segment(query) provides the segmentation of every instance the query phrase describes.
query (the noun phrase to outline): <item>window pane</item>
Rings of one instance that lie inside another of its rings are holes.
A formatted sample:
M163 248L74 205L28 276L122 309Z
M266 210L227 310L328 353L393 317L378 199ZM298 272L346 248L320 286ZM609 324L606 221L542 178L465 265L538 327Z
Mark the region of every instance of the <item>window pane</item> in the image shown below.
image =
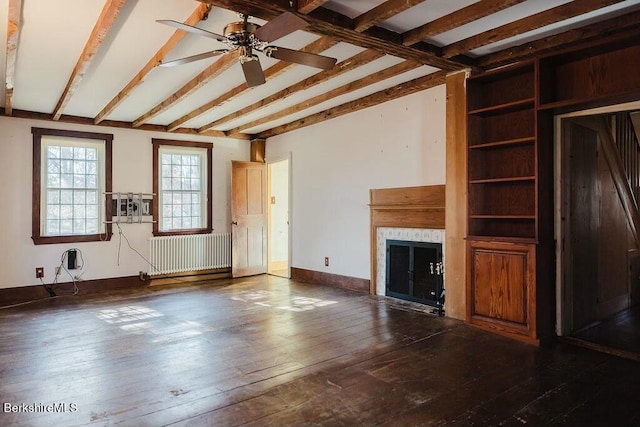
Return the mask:
M82 160L86 159L86 148L82 147L74 147L74 159L78 160Z
M98 220L96 219L88 219L86 222L86 230L85 230L87 234L97 234L98 232Z
M83 219L74 219L73 224L73 230L74 234L86 234L85 220Z
M56 146L49 146L47 150L47 157L51 159L59 159L60 157L60 147Z
M73 203L73 191L71 190L61 190L60 193L60 203L63 204L69 204Z
M50 174L54 173L59 175L61 168L60 160L54 159L49 159L48 161L47 168L47 172Z
M98 206L96 205L87 205L86 208L86 215L85 213L86 218L95 219L99 218L98 217Z
M60 163L61 168L61 172L66 174L70 174L74 172L73 161L71 160L61 160Z
M74 173L77 174L85 174L86 172L86 162L82 161L78 161L74 162Z
M98 150L95 148L87 148L86 153L86 159L89 160L98 160Z
M107 143L99 138L95 138L96 142L91 142L83 137L75 137L71 131L69 135L59 136L43 135L40 141L42 149L41 153L45 158L45 167L40 170L44 200L46 204L40 211L43 236L98 234L104 226L100 219L104 214L99 211L105 207L99 203L100 196L105 190L101 184L105 183L105 159L101 156L107 153Z
M59 177L61 178L60 182L60 186L63 188L72 188L73 184L73 175L71 174L63 174Z
M86 176L84 175L74 175L74 188L86 188Z
M60 157L64 159L73 159L73 148L71 147L63 146L61 147L60 148Z
M50 188L59 188L61 183L60 175L58 174L49 174L47 177L47 186Z
M204 212L201 203L206 203L206 199L201 194L204 187L201 174L202 168L206 167L206 162L201 149L194 149L190 147L184 147L184 152L177 153L178 148L173 147L171 153L165 152L160 154L160 159L159 182L162 192L160 211L161 215L160 226L162 231L180 230L196 228L202 228L201 212Z
M89 188L93 189L98 188L98 183L97 176L95 175L90 175L86 176L86 187L84 188Z
M73 221L69 219L70 220L62 220L60 223L60 234L64 235L68 235L73 234Z
M97 162L95 161L89 161L87 162L86 163L86 173L90 175L97 175L98 168L97 166Z
M60 206L56 205L47 205L47 218L54 220L58 220L60 217Z
M48 234L55 235L60 233L60 222L57 220L48 220L47 223L47 227L46 234Z
M97 192L95 191L87 191L86 194L86 203L89 204L97 204Z
M50 204L60 204L60 191L58 190L48 190L47 195L47 203Z

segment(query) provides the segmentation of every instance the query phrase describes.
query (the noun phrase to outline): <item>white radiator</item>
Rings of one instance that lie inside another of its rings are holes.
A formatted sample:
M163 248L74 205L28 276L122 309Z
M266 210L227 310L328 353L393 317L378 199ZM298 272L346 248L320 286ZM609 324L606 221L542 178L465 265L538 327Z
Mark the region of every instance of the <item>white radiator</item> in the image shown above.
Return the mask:
M171 236L154 237L150 238L150 261L149 274L154 275L231 267L231 238L230 233L216 233L214 234L206 234Z

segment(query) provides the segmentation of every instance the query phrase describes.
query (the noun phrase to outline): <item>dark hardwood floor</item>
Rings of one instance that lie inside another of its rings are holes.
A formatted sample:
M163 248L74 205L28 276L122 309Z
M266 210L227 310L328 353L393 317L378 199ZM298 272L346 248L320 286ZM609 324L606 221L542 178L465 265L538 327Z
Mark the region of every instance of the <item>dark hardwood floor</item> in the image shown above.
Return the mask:
M3 406L0 425L48 426L97 425L150 426L176 425L195 426L286 426L541 425L640 425L640 363L561 343L549 348L537 348L465 326L462 322L430 315L413 304L269 276L258 276L239 280L224 280L188 287L145 289L126 294L62 297L0 311L0 398Z
M596 323L575 333L572 338L582 341L582 345L591 346L599 350L621 355L635 360L640 361L640 304L622 311L602 321Z

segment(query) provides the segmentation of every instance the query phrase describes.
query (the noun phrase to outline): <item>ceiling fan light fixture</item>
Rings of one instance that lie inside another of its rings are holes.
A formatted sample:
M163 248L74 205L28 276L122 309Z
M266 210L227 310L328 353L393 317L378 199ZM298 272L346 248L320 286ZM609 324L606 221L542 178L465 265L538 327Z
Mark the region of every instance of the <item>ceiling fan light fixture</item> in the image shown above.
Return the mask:
M265 83L265 77L258 57L254 55L255 51L260 52L271 58L314 67L326 70L332 68L338 60L326 56L269 45L273 41L309 25L306 21L289 12L285 12L262 26L248 21L248 15L239 15L242 21L234 22L226 25L221 35L172 20L158 20L157 22L172 26L179 29L214 39L227 45L227 49L220 49L161 64L163 66L179 65L240 49L240 61L248 86L252 87Z

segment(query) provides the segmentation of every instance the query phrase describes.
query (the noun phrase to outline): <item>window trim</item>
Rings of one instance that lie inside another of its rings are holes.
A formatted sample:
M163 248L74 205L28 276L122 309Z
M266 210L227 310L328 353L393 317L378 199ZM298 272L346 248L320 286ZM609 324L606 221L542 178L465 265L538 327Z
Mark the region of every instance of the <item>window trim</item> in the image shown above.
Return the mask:
M154 222L153 225L153 236L159 236L205 234L213 232L212 221L212 174L213 144L206 142L187 141L152 138L153 150L153 192L159 203L153 203L152 210ZM160 163L159 154L161 146L183 147L202 148L206 149L207 170L206 171L206 196L207 200L205 209L206 215L206 227L202 228L174 231L160 231L159 223L160 195L159 177L160 175Z
M32 239L35 245L103 241L110 241L112 234L112 227L110 223L105 224L105 233L82 235L48 236L41 235L41 203L42 197L41 192L42 172L41 168L42 162L42 136L57 136L73 138L93 139L105 142L105 157L104 161L105 173L104 181L105 187L104 192L112 192L112 150L113 134L108 134L78 131L32 127L33 143L32 169L33 173L32 186ZM112 205L104 194L105 218L112 218Z

